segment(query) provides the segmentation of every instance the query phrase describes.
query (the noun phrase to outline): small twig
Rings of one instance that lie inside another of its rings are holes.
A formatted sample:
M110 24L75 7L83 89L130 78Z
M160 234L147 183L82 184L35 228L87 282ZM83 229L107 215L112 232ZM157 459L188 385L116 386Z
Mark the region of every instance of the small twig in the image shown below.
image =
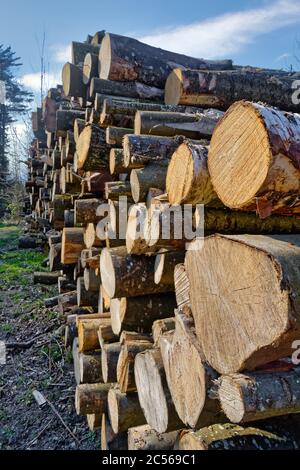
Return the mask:
M51 418L49 422L46 425L33 440L30 441L28 445L27 443L27 447L29 447L36 442L36 441L44 432L50 425L53 421L53 418Z

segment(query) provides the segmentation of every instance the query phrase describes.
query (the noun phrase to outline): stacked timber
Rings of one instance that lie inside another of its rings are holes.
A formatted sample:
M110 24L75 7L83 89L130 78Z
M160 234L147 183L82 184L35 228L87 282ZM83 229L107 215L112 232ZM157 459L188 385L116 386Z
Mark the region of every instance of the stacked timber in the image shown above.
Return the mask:
M75 407L77 414L86 416L90 431L101 429L101 449L189 449L296 448L299 443L295 420L285 418L300 411L299 367L292 362L293 345L299 336L300 224L299 214L300 170L299 164L300 122L290 95L294 74L233 66L231 60L213 61L193 58L155 48L130 38L100 31L83 43L72 42L72 60L62 68L63 87L49 90L43 106L43 125L37 126L37 136L31 150L28 190L33 195L29 220L37 230L43 225L43 235L49 242L49 273L36 273L35 282L58 282L58 307L66 319L65 345L72 349L76 384Z

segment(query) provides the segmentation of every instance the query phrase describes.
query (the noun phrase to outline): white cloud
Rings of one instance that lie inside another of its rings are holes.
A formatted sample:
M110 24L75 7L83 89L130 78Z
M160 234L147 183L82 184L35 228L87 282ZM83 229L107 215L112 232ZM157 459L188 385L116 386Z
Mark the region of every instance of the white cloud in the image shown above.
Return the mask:
M37 92L40 90L41 84L41 78L40 73L32 73L30 74L25 74L22 78L21 76L20 82L25 86L31 89L32 91ZM46 73L44 76L44 80L43 87L45 91L49 88L54 87L58 84L61 83L61 78L60 74L52 73Z
M225 58L240 51L247 45L255 41L258 36L281 28L293 24L300 23L300 3L293 0L281 0L271 3L264 7L235 12L211 18L207 20L162 31L139 38L142 41L154 46L177 52L194 56L209 58Z
M71 45L52 45L50 48L52 52L52 59L57 63L63 64L67 62L71 61Z
M278 62L279 62L287 59L293 56L292 55L291 53L284 53L280 55L274 60Z

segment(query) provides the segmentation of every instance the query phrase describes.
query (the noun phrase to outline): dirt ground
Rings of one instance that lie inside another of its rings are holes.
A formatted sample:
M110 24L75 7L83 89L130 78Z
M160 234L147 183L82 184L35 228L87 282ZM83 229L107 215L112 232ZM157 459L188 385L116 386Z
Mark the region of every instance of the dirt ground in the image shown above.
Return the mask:
M64 320L56 308L48 309L43 306L43 299L56 295L56 288L52 286L34 286L32 280L32 272L41 269L41 263L46 254L35 250L19 250L17 241L20 231L18 227L0 225L0 449L24 450L29 449L65 450L76 449L87 449L91 450L100 448L100 439L99 432L91 433L87 426L85 418L76 415L74 403L75 382L70 351L64 348ZM39 407L32 393L34 389L40 391L48 401L54 405L62 420L55 414L48 403ZM6 360L3 352L5 342Z

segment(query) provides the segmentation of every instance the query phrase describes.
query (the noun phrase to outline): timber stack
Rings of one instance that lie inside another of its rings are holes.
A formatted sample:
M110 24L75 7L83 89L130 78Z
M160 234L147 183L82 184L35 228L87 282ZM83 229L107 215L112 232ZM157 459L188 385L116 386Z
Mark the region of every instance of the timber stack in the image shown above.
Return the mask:
M49 90L41 111L34 114L35 138L30 154L28 188L31 212L27 222L49 242L49 273L35 273L36 282L58 282L57 305L66 318L65 346L72 349L76 382L75 407L77 413L86 416L90 430L101 429L101 449L159 449L291 449L299 447L300 375L296 349L300 334L300 130L299 106L292 99L295 74L233 65L231 60L213 61L193 58L149 46L134 39L100 31L83 43L72 42L72 58L62 69L62 86Z

